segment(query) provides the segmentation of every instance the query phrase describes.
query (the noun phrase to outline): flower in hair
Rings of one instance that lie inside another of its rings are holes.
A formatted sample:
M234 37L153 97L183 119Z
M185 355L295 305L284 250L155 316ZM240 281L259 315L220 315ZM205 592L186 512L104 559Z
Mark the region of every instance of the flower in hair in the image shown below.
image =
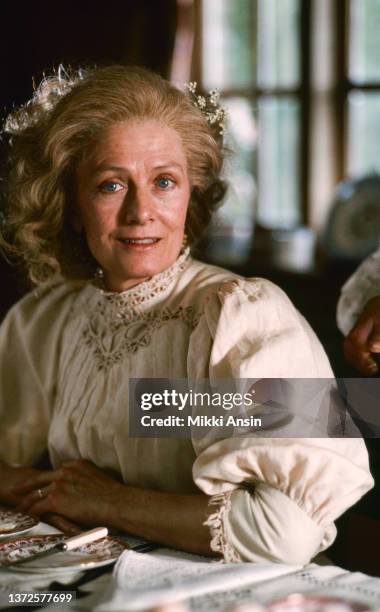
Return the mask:
M77 83L85 78L86 74L84 70L72 71L69 67L67 71L61 63L51 76L44 76L40 84L36 86L33 79L33 98L11 113L5 121L3 131L11 135L14 135L35 124L45 115L53 110L60 98L70 92Z
M219 132L222 136L225 132L225 125L227 117L227 109L219 105L220 92L216 89L210 90L209 94L205 96L197 94L197 82L193 81L194 82L185 83L185 87L189 94L194 105L202 111L208 123L213 127L216 123L219 127Z

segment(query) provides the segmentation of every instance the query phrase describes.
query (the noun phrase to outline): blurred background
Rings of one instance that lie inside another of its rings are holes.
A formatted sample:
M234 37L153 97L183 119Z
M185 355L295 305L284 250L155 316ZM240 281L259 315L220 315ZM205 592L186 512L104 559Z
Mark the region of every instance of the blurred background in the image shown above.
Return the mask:
M343 361L340 336L335 323L335 309L341 285L363 258L377 247L380 233L380 90L380 0L112 0L96 5L92 2L67 0L63 3L39 0L21 6L11 0L3 0L0 48L0 112L3 119L8 111L30 98L35 83L60 64L76 66L114 62L139 64L153 69L182 87L184 82L197 81L200 94L217 87L229 112L226 143L231 151L223 172L230 185L224 206L198 249L197 256L249 276L265 276L282 286L314 328L325 347L337 376L355 375ZM378 492L356 510L350 524L342 524L340 540L336 548L336 560L354 568L366 532L376 551L380 549L380 504ZM1 285L0 317L27 289L19 271L0 260ZM369 440L373 470L380 475L378 440ZM372 568L380 563L363 551L360 569ZM356 525L357 516L368 523Z

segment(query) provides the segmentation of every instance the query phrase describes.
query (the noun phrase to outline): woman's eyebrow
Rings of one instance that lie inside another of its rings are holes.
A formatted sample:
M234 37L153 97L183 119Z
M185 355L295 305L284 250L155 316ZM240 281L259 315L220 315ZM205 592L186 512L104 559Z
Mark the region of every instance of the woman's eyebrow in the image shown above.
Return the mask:
M99 164L94 167L94 169L95 173L99 174L99 173L107 171L123 172L127 172L127 169L122 166L113 165L107 164Z
M161 163L153 167L154 170L160 170L174 167L182 171L184 170L182 165L174 161L168 161L170 162L162 163Z
M98 174L107 171L120 172L127 173L128 169L122 166L115 165L111 164L105 164L101 163L96 165L94 169L95 173ZM183 172L184 170L183 166L177 162L173 161L169 161L161 164L161 162L151 168L156 171L158 170L162 170L171 168L175 168Z

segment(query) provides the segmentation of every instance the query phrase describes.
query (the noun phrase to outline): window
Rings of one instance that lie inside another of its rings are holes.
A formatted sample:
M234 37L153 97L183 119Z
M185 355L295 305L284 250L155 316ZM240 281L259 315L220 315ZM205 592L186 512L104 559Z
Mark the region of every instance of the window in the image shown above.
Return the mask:
M345 54L344 73L343 77L347 91L345 106L346 117L345 134L346 145L343 157L346 174L353 176L358 176L371 171L380 170L380 47L379 42L380 20L380 0L350 0L347 6L348 47Z
M201 58L199 80L204 91L216 87L222 92L224 105L228 108L230 117L227 145L234 151L236 157L227 164L226 172L232 186L223 214L225 221L246 228L256 206L255 220L265 227L293 227L303 222L301 197L302 163L302 138L301 117L303 112L301 46L301 0L203 0L200 4Z
M319 230L324 223L337 183L347 176L356 177L380 169L380 46L378 40L380 28L380 0L224 0L195 0L196 15L195 34L195 70L193 77L204 91L216 87L221 91L224 105L230 110L229 145L237 155L227 163L226 172L232 186L223 214L222 223L239 233L255 218L255 222L267 229L293 228L306 223Z

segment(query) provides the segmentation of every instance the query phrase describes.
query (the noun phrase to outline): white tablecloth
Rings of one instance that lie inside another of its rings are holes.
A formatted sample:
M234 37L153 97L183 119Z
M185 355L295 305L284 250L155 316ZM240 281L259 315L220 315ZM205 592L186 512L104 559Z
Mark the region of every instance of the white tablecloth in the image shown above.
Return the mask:
M130 551L123 552L112 573L101 576L81 589L89 592L89 595L64 608L56 606L45 607L44 610L93 610L100 612L143 610L163 602L184 600L189 609L199 612L210 611L222 611L233 604L257 601L262 605L293 592L333 595L365 603L375 610L380 612L380 579L356 572L352 573L335 566L320 566L314 563L304 567L270 564L223 564L212 562L208 559L162 548L150 553L143 554ZM81 573L64 574L35 575L0 569L0 594L4 603L7 593L33 589L44 590L52 580L68 583L78 577ZM47 533L57 531L40 524L33 533Z

